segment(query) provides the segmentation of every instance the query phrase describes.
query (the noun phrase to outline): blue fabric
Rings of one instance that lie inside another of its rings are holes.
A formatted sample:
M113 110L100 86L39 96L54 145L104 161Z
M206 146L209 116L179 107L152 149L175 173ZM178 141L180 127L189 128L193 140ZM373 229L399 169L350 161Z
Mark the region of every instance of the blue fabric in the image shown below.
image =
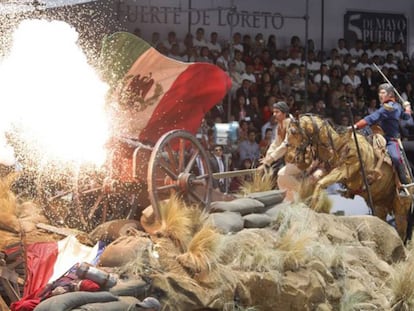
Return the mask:
M391 138L400 138L399 123L400 119L407 120L411 117L408 113L404 112L400 104L390 101L383 104L380 109L377 110L364 118L365 121L370 125L376 124L380 125L383 131L384 131L384 135L387 141ZM386 105L390 108L385 108L384 105Z

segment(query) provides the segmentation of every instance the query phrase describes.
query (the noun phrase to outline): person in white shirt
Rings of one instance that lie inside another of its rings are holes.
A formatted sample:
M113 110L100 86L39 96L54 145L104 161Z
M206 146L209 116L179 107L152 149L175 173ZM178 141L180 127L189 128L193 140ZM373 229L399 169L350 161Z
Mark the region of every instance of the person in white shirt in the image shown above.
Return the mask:
M352 55L353 59L357 59L361 57L361 55L365 52L363 46L363 41L359 39L355 42L355 46L349 50L349 53Z
M404 56L403 52L402 51L401 43L402 42L398 41L394 43L394 47L393 48L390 52L392 55L393 53L394 58L397 62L403 60Z
M398 66L396 64L394 59L394 55L392 53L388 53L386 59L386 60L383 65L383 68L387 68L389 69L391 68L395 70L398 70Z
M307 67L310 72L314 73L319 71L321 67L321 62L317 61L315 55L316 54L312 51L309 51L308 54L308 62ZM304 61L301 63L305 64L305 61Z
M355 89L361 84L361 80L359 76L356 73L355 68L354 66L350 66L348 70L346 76L345 74L342 80L342 83L346 85L349 84L351 84L353 89Z
M385 60L386 57L389 52L388 53L388 49L387 42L384 40L383 39L380 43L379 48L377 48L374 54L374 55L378 55L380 58L380 60Z
M242 59L242 52L238 50L236 50L235 53L234 62L235 60L235 70L241 74L245 73L246 69L246 65Z
M314 81L316 84L320 84L323 82L327 83L329 86L330 82L330 78L328 72L328 67L326 64L322 64L320 68L320 72L318 73L314 76Z
M363 74L366 68L371 68L371 64L368 63L368 54L365 52L361 55L360 60L357 64L355 70L361 74Z
M282 67L286 67L286 59L284 55L284 50L278 50L277 49L275 58L272 60L272 64L273 64L278 68Z
M346 42L345 39L341 38L338 41L338 46L337 48L339 55L344 56L349 53L349 51L346 46Z
M203 47L207 47L208 45L208 44L204 37L205 33L204 28L201 28L201 27L196 30L196 35L194 39L193 37L193 46L197 48L199 50Z
M235 32L233 36L233 40L231 44L233 48L233 53L236 49L237 50L243 53L244 52L244 48L242 42L242 37L240 33L239 32Z
M208 47L212 55L214 60L216 60L219 56L222 50L222 48L219 42L218 41L218 33L216 32L212 32L210 35L210 40L207 44Z
M372 59L373 56L377 54L376 53L378 48L378 42L376 41L371 41L370 44L370 48L366 50L367 55L369 59Z
M215 64L225 71L229 72L229 66L230 56L229 49L227 48L223 48L223 49L220 56L218 57Z

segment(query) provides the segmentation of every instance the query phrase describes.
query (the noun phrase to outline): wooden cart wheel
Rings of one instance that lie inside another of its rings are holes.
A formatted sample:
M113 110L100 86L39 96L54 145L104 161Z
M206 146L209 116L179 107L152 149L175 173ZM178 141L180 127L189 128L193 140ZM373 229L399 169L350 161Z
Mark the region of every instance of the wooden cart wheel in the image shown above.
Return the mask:
M38 200L42 205L48 218L53 225L66 225L73 228L90 231L100 224L110 220L134 218L131 212L135 209L136 200L130 194L138 191L136 185L121 185L116 193L107 193L103 187L103 180L104 176L95 171L91 171L65 176L68 178L55 181L44 176L38 180ZM127 186L134 189L127 189Z
M156 218L160 220L160 212L159 205L161 201L167 199L174 193L181 197L189 204L197 204L204 208L208 208L211 202L212 190L212 176L210 166L209 158L205 150L201 144L191 133L181 130L173 130L163 135L155 145L150 157L148 168L148 184L149 198L153 208Z

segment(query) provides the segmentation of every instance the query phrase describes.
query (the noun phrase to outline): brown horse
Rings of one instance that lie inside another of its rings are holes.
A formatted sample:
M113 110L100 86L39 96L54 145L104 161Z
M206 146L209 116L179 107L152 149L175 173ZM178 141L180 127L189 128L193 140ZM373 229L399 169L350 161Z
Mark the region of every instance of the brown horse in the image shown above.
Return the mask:
M347 189L347 194L350 198L358 194L364 198L368 205L370 201L361 171L361 167L356 145L351 131L340 134L325 120L315 115L306 115L299 116L299 120L292 120L288 129L288 151L285 160L290 163L294 163L301 169L306 170L315 159L326 168L326 174L317 181L311 200L310 207L315 210L320 209L322 191L334 183L343 183ZM403 198L398 195L396 184L397 180L390 159L378 159L376 152L366 137L357 133L357 138L363 165L366 173L371 194L373 206L371 206L374 215L385 221L387 214L394 215L398 233L403 240L406 236L408 215L412 202L412 197ZM379 134L375 134L375 139L382 139L385 148L385 139Z

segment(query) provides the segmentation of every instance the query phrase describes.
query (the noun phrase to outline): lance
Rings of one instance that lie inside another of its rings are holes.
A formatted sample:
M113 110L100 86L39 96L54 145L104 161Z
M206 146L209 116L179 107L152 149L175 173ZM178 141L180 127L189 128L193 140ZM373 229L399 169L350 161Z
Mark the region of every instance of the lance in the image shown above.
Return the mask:
M356 130L354 126L354 118L352 113L351 106L352 105L348 104L348 108L350 116L350 119L352 126L351 126L355 143L358 157L360 163L362 176L367 193L368 197L368 203L371 213L371 215L374 215L374 208L372 196L365 169L358 141L357 136Z
M374 66L384 79L387 83L391 85L393 89L395 94L397 95L403 105L404 102L406 102L402 97L395 87L393 85L381 70L374 62L373 64Z

